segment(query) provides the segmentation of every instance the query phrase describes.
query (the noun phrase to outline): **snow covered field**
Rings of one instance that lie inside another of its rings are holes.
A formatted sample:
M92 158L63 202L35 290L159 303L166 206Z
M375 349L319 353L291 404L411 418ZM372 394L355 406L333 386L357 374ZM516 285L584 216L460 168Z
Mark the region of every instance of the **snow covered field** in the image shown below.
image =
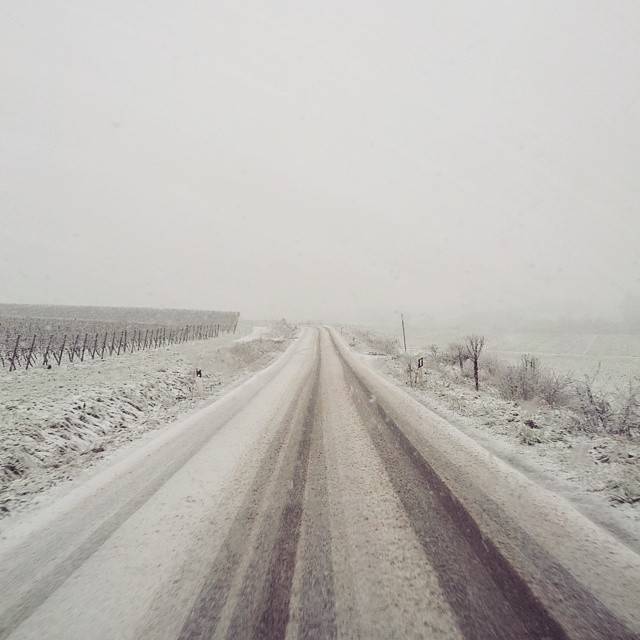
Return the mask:
M285 325L274 325L265 332L263 326L256 333L251 323L241 322L236 334L222 334L218 338L177 344L149 351L142 351L104 360L66 363L59 367L0 372L0 516L28 503L35 495L48 487L74 475L97 459L108 455L119 446L138 438L147 431L168 425L178 416L214 400L249 375L265 366L286 348L292 331ZM196 376L196 369L202 370L202 377Z
M594 375L597 371L597 384L605 388L611 388L624 383L629 377L640 376L640 334L564 334L540 332L516 333L501 333L483 332L480 326L475 333L484 333L487 339L484 352L511 363L517 362L522 354L526 353L539 357L541 362L559 372L566 372L575 376ZM432 344L444 349L452 342L460 341L470 332L431 330L407 326L407 346L411 349L425 349ZM394 332L394 336L402 341L401 333Z

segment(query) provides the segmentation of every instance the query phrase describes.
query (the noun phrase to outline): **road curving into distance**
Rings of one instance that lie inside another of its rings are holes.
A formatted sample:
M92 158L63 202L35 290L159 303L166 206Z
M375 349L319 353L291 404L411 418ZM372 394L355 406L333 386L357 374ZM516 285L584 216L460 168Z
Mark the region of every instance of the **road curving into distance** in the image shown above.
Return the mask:
M217 402L168 429L45 508L7 526L0 541L0 639L152 638L188 640L210 638L541 638L620 639L640 637L640 558L557 496L537 486L370 369L331 328L308 328L278 361Z

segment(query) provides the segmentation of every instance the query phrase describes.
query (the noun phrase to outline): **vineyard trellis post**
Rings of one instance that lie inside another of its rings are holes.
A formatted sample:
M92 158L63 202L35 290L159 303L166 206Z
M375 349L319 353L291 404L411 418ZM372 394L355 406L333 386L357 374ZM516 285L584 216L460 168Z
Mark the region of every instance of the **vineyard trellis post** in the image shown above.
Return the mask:
M77 334L73 346L72 350L68 350L68 353L70 362L73 362L74 357L76 353L77 343L79 338L79 334Z
M100 334L96 333L94 343L93 349L91 350L91 354L92 360L94 359L97 352L98 343L98 339L99 335Z
M83 362L85 353L88 336L88 333L85 333L85 336L81 353L80 358L81 362Z
M28 369L31 363L31 358L32 358L36 340L36 335L34 335L33 338L29 352L28 356L27 357L25 365L25 369Z
M121 347L122 349L123 332L121 332L117 349L116 355L120 355Z
M55 353L54 356L56 359L58 364L60 367L62 358L64 352L64 348L66 343L67 337L65 333L63 340L60 350L59 354L56 358Z
M15 360L17 356L17 351L19 346L20 340L21 335L18 335L16 341L12 356L10 356L10 366L9 371L12 371L16 369L15 362Z
M53 339L53 335L50 335L50 336L45 352L43 356L43 366L48 366L49 362L49 353L51 345Z

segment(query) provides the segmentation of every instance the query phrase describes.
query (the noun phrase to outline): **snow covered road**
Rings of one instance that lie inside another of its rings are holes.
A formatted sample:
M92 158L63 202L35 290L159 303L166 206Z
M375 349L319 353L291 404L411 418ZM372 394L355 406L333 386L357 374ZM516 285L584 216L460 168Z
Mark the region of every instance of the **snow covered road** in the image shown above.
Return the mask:
M640 635L640 557L571 508L571 504L535 485L374 372L328 328L309 328L276 362L220 400L135 450L46 508L15 521L2 532L0 543L0 639L177 638L634 638Z

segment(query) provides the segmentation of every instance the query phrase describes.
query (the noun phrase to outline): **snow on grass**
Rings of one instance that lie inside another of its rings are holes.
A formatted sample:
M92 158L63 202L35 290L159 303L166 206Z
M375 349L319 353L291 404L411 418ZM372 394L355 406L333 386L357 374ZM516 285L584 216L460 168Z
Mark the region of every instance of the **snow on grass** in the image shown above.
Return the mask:
M226 334L207 340L181 343L153 350L137 352L103 360L67 363L59 367L0 372L0 516L29 502L33 495L72 475L109 450L140 437L144 432L169 424L178 416L218 397L236 382L265 366L281 353L289 342L282 339L292 333L293 329L279 323L267 335L273 338L236 344L237 334ZM239 333L249 334L251 324L241 323ZM202 377L196 376L196 369L202 370Z

